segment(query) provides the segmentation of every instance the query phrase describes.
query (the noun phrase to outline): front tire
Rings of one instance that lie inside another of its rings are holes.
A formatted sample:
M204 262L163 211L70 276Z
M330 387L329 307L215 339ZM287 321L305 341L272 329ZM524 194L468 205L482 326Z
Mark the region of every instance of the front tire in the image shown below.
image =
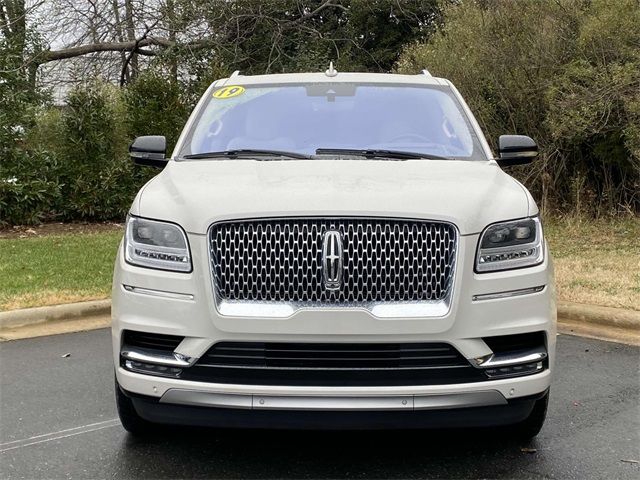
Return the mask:
M517 438L521 440L529 440L535 437L541 430L545 421L548 406L549 396L549 391L547 391L544 396L536 401L532 410L528 417L524 420L512 427L514 433Z
M131 434L135 436L145 436L152 432L155 428L155 425L139 416L134 407L132 400L124 394L116 379L115 384L115 392L118 415L124 429Z

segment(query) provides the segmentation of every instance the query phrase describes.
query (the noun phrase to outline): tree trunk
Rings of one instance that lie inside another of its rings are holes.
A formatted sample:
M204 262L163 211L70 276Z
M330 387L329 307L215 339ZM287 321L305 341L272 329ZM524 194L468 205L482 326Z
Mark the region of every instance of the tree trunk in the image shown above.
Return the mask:
M127 37L129 41L135 41L136 37L134 19L133 5L131 0L125 0L125 15L126 23ZM131 51L131 57L129 62L130 68L130 78L135 79L138 74L138 53L135 51Z
M114 15L115 23L115 34L117 42L123 42L124 38L122 26L119 9L118 0L113 0L112 3ZM121 55L121 62L122 67L123 75L121 79L121 84L128 82L130 78L129 70L130 69L126 68L127 56L125 51L122 51L120 57Z
M173 0L166 0L166 4L168 24L168 34L169 40L175 44L176 38L176 29L177 29L175 13L175 5ZM170 62L170 77L173 82L177 82L178 76L178 65L177 54L172 54L169 60Z

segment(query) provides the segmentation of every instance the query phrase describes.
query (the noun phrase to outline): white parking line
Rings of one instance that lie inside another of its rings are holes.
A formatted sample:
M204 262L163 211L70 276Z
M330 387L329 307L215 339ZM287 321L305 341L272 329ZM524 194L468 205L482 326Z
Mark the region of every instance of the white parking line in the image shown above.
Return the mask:
M29 446L78 435L116 426L120 424L119 419L113 419L111 420L103 421L53 432L34 436L21 440L17 440L0 444L0 453Z

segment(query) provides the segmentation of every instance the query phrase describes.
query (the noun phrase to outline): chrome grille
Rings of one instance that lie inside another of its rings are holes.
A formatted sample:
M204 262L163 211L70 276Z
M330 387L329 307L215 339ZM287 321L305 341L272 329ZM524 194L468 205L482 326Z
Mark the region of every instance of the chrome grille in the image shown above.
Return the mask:
M218 300L316 304L366 304L390 302L418 302L445 300L451 288L457 244L456 231L452 225L444 223L401 219L351 218L284 218L225 222L214 224L210 230L211 260L216 293ZM342 236L343 250L343 282L338 290L328 290L323 283L322 260L323 235L328 230L338 230Z

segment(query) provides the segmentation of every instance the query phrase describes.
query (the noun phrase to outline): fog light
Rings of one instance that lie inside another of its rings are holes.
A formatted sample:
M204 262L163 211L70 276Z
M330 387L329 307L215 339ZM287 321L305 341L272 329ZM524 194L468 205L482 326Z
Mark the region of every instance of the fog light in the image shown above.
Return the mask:
M134 372L152 375L170 377L178 377L182 373L182 369L178 368L151 364L130 360L127 360L123 363L126 369Z
M505 366L493 368L489 368L484 370L488 377L492 378L509 377L527 375L539 372L543 369L543 362L533 362L531 363L509 366Z

